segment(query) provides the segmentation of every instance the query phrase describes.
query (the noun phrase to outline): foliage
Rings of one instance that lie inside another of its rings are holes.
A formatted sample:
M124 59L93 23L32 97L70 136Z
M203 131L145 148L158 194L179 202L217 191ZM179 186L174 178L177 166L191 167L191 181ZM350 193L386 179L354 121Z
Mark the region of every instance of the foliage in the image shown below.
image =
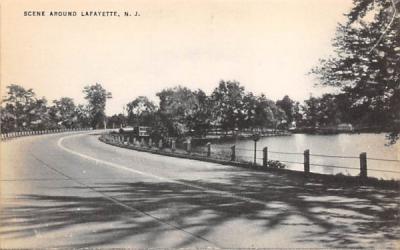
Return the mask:
M60 125L62 125L67 128L72 128L75 122L77 122L76 106L72 98L64 97L63 97L58 100L54 100L53 103L54 105L49 110L51 118L53 121Z
M0 107L1 123L1 132L10 132L32 130L41 130L52 129L88 127L91 121L88 107L83 105L76 106L72 98L64 97L53 101L53 105L49 106L45 97L37 98L36 95L32 89L26 89L21 86L14 84L12 84L7 87L7 95L4 97Z
M107 127L110 128L119 128L124 127L126 126L128 122L127 121L127 117L120 113L121 114L115 115L113 115L107 119Z
M199 136L205 136L209 128L210 130L212 119L211 120L212 108L212 103L210 99L203 91L199 89L199 90L193 92L196 101L194 106L192 108L192 112L189 113L185 120L190 134L193 134Z
M89 113L89 109L86 105L80 104L75 109L77 120L76 127L85 128L90 126L90 122L91 122Z
M275 160L268 160L267 165L269 166L267 167L273 168L277 168L282 169L286 168L286 165L279 161Z
M244 102L245 92L244 87L240 86L240 83L235 81L226 81L221 80L217 88L216 87L211 95L211 99L213 103L213 118L216 124L219 124L224 131L233 130L236 128L240 128L243 126L241 122L246 117L246 113L244 109Z
M335 55L321 60L320 65L310 71L318 77L322 85L338 87L351 104L350 108L359 114L359 122L370 125L380 126L392 131L391 136L394 140L400 131L400 29L400 16L399 12L400 2L392 0L354 0L354 7L347 15L347 22L339 25L333 45L335 49Z
M106 91L100 84L96 83L96 84L84 87L83 93L86 95L84 97L88 102L89 113L91 121L91 125L93 128L97 128L102 127L104 122L106 118L105 114L106 100L112 97L111 93Z
M209 126L210 120L210 106L208 98L202 90L193 91L185 87L178 86L173 88L167 88L156 94L160 100L160 117L168 132L174 136L179 136L188 133L202 134Z
M219 125L226 131L238 129L259 128L271 127L276 128L285 121L286 116L283 110L272 101L266 98L264 94L257 96L250 92L246 92L244 87L239 84L241 83L234 81L220 81L219 86L215 88L210 98L212 103L213 108L212 113L215 125Z
M326 94L319 98L312 97L312 96L308 99L304 101L304 107L303 105L304 113L304 122L306 126L310 126L314 127L319 126L333 126L339 124L341 121L341 112L338 106L338 103L335 95L330 94Z
M276 104L276 105L284 111L286 115L288 125L289 124L290 124L294 121L295 103L288 95L285 95L282 99L277 101Z
M139 125L146 126L150 126L153 122L154 117L156 110L156 105L147 98L148 97L142 96L140 96L135 99L127 104L126 107L128 114L128 122L130 125L139 126Z
M2 132L6 132L28 130L32 128L37 129L46 126L50 126L49 121L46 105L48 101L44 98L37 98L32 89L26 89L16 84L7 85L7 96L3 99L1 107L1 128Z

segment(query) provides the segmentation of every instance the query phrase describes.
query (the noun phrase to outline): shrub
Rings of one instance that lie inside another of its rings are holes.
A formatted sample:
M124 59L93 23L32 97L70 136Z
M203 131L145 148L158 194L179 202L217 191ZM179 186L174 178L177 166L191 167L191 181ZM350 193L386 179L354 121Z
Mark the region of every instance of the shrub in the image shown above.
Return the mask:
M268 160L268 167L272 168L276 168L283 169L287 166L279 161L273 160Z

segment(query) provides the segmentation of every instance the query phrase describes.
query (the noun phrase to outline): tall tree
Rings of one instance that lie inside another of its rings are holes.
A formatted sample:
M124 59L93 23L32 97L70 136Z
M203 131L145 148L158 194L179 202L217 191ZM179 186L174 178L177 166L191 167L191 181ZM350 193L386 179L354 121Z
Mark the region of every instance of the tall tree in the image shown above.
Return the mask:
M213 113L215 122L221 126L225 131L232 130L236 128L241 128L243 123L241 122L245 119L247 111L244 108L244 98L246 94L243 86L241 86L239 82L235 81L226 81L221 80L217 88L216 87L211 95L211 99L213 103Z
M263 93L259 96L255 96L250 92L245 95L244 99L244 106L247 114L244 121L246 126L244 127L253 129L254 128L277 128L278 125L286 121L286 116L283 110L279 107L271 100L269 100Z
M144 96L140 96L135 99L127 104L126 107L128 114L128 120L129 124L133 125L137 125L150 126L154 117L154 113L156 112L156 105L146 97Z
M160 98L160 117L170 134L171 135L178 136L191 131L193 129L191 120L194 115L196 111L196 107L199 105L199 101L196 96L196 93L189 89L181 86L176 86L178 87L164 89L156 95Z
M26 89L21 86L14 84L10 84L12 85L7 86L7 96L4 97L2 103L2 128L6 128L10 131L27 130L32 128L32 123L37 125L42 122L41 118L43 118L47 112L47 108L46 106L47 102L45 98L38 99L32 89Z
M290 124L293 122L294 112L294 106L295 102L287 95L285 95L282 99L277 101L276 104L279 107L285 112L287 120L287 123Z
M77 120L76 106L72 98L67 97L63 97L58 100L54 100L53 103L54 104L50 109L50 113L52 120L53 120L64 127L69 128L73 127L73 125Z
M82 104L78 104L75 110L75 111L77 118L76 126L80 128L86 128L90 126L91 126L91 122L90 113L89 115L90 110L89 107Z
M36 99L29 112L28 111L29 121L29 129L32 130L39 130L52 129L57 127L57 125L51 118L49 113L49 109L47 105L47 100L43 97L39 99Z
M324 94L321 98L316 98L311 96L309 99L305 100L303 108L305 114L305 118L308 126L313 126L311 127L320 126L324 127L329 126L335 126L342 122L342 118L343 114L338 104L339 102L336 95L328 94Z
M317 76L322 84L339 88L351 102L351 107L364 115L364 122L372 125L384 127L391 131L390 137L393 143L397 140L400 130L400 20L400 0L353 0L354 6L347 16L347 22L339 25L333 45L335 49L335 56L320 60L320 65L310 71Z
M33 117L32 116L35 112L35 106L37 102L36 96L32 89L26 89L21 86L14 84L10 84L12 85L7 86L7 96L2 100L3 111L5 119L2 119L2 122L13 123L12 125L10 124L3 126L9 128L13 127L13 131L23 130L28 129Z
M192 133L193 134L198 136L202 136L206 135L209 128L210 128L212 119L211 118L212 107L212 103L210 99L202 90L199 89L193 92L196 101L192 108L192 112L188 113L186 117L186 122L187 126Z
M127 123L127 117L123 114L121 113L117 115L115 114L113 115L107 119L107 127L112 128L118 128L125 127Z
M85 94L85 98L88 102L89 114L90 114L91 122L91 126L94 128L98 128L104 126L106 118L105 114L105 110L106 104L107 99L112 98L112 96L111 92L106 91L100 84L96 83L95 85L92 85L84 87L83 93Z

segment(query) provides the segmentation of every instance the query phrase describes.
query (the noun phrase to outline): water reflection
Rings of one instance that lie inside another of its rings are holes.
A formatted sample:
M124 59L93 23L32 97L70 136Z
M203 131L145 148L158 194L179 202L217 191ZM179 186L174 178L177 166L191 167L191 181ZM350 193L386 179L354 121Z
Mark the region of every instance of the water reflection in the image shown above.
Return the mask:
M347 175L358 175L360 163L358 158L361 152L366 152L368 158L389 159L400 160L400 148L399 143L391 146L385 146L386 142L384 134L353 134L321 135L294 134L290 136L272 137L261 138L256 147L260 150L264 147L268 147L269 153L269 159L296 162L301 164L291 163L286 163L289 169L303 171L303 154L304 150L309 149L311 155L310 160L311 164L316 164L349 167L347 168L336 168L324 166L311 166L311 171L314 172L328 174L336 174L341 173ZM379 178L390 179L400 179L400 161L394 162L380 161L368 159L368 175ZM220 144L226 146L236 144L238 149L237 156L246 159L253 156L253 152L239 149L254 149L253 141L249 140L237 140L239 141ZM313 155L331 155L353 157L355 158L332 158L317 156ZM262 151L257 152L258 163L262 163ZM300 153L297 155L293 155L274 153L275 152L281 152ZM379 170L398 171L399 173L374 171ZM216 146L214 150L218 150Z

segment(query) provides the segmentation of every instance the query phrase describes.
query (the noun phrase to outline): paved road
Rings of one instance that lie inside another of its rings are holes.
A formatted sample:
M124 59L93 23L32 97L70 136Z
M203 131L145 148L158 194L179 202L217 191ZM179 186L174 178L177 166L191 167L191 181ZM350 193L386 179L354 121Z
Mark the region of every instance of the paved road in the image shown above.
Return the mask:
M144 248L165 247L169 248L196 247L228 248L249 247L332 247L390 247L399 248L400 225L399 218L399 195L397 190L380 190L364 187L346 187L330 184L324 185L310 182L300 177L296 178L203 162L159 156L110 146L98 141L98 136L85 133L66 133L16 139L1 143L1 176L0 247L125 247Z

